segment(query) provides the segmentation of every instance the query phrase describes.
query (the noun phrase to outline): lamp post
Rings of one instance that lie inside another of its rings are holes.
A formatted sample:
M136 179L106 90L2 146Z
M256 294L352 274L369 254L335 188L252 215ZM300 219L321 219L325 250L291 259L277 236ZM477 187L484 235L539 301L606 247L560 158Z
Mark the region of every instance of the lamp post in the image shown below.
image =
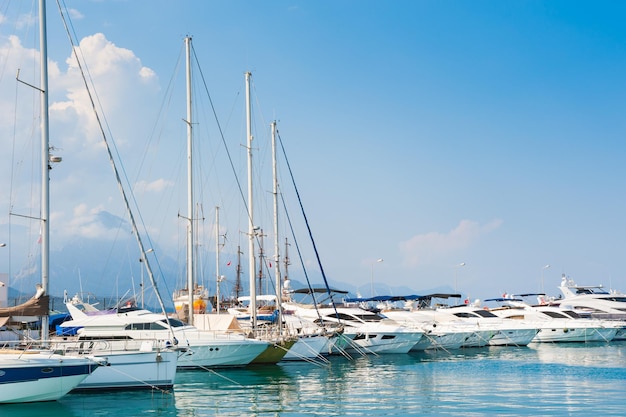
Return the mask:
M374 266L376 263L380 263L384 261L383 260L381 257L374 262L372 262L371 267L371 297L375 296L374 295Z
M542 267L541 272L541 292L544 293L544 270L550 268L550 266L551 265L547 264L546 265Z
M463 262L454 266L455 270L454 281L454 287L455 293L458 293L457 284L457 278L458 268L463 267L466 265L465 262Z

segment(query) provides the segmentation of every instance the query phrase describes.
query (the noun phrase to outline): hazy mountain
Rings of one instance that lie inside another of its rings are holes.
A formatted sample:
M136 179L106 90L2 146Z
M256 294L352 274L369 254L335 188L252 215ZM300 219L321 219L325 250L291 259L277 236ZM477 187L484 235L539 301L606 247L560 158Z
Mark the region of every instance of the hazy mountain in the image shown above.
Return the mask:
M90 294L101 300L105 298L112 301L139 294L141 290L140 283L144 283L146 304L154 306L158 305L151 285L140 258L138 246L127 222L121 218L102 210L91 220L104 230L111 232L103 239L75 238L65 243L63 247L50 253L50 268L49 291L50 295L62 298L66 291L70 297L77 293ZM172 293L180 284L185 273L185 267L158 247L154 247L154 253L147 254L161 295L168 307L172 306ZM17 269L9 283L9 299L27 299L35 293L35 284L40 283L40 260L36 257ZM435 292L450 292L451 288L445 287L419 291L405 286L392 286L378 282L374 284L374 294L379 295L392 295L425 294ZM357 286L328 277L329 284L331 288L349 291L351 296L371 296L369 285L362 295L357 293ZM307 287L305 275L293 266L290 270L291 289ZM227 276L225 281L221 286L221 294L225 297L233 296L234 276ZM203 271L215 271L214 254L210 253L205 256ZM210 293L215 293L214 276L212 272L207 272L206 279L197 281L208 286ZM248 295L248 275L244 272L241 278L243 290L239 295ZM315 287L323 287L323 280L320 276L311 284ZM234 275L234 267L227 272Z

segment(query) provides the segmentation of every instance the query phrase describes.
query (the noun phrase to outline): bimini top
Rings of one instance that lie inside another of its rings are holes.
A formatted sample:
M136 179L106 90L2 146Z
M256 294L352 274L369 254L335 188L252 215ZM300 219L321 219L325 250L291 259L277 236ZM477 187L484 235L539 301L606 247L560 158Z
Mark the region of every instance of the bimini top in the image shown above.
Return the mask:
M292 293L299 294L325 293L329 293L346 294L350 293L348 291L340 290L329 288L323 288L319 287L321 288L304 288L293 290Z
M422 298L422 296L416 295L409 295L405 296L380 296L368 297L346 298L345 301L348 302L383 302L387 301L391 302L400 301L416 300Z
M422 296L421 298L441 298L445 299L450 298L461 298L462 296L461 294L455 293L432 293L434 294L430 294Z

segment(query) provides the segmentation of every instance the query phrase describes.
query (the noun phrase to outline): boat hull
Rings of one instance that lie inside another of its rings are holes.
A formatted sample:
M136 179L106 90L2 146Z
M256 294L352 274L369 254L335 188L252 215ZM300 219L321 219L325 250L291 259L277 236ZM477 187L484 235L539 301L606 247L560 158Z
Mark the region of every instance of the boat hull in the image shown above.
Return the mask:
M582 327L575 328L569 327L544 327L539 332L532 342L550 342L554 343L571 342L607 342L613 339L618 330L614 328L604 328Z
M322 355L324 349L328 343L328 337L320 335L315 336L302 336L298 338L296 343L291 347L282 359L285 361L296 361L301 360L314 359Z
M531 343L538 333L539 329L535 328L531 328L527 329L507 329L499 330L489 341L489 346L526 346Z
M146 389L168 389L174 385L175 380L179 353L175 351L131 351L127 352L121 351L115 351L99 356L106 359L109 366L100 367L78 384L74 391Z
M45 355L28 352L16 354L0 354L0 403L22 403L46 401L53 401L62 397L72 390L97 368L98 364L88 358L68 357L57 355Z
M426 333L420 342L415 345L410 351L418 351L432 349L442 349L446 350L455 349L459 349L463 344L472 334L471 332L458 332L448 331L450 332L432 333Z
M251 365L264 364L275 364L279 362L283 359L286 354L296 342L295 338L294 340L290 340L282 341L270 344L264 351L260 354L250 363Z
M352 345L345 348L348 353L370 353L381 354L408 353L415 345L419 343L423 336L423 332L397 332L389 333L381 332L371 333L357 333L352 340Z
M190 350L189 354L185 354L178 360L178 369L233 367L242 367L251 363L269 347L269 343L253 339L233 339L231 340L220 340L213 343L209 342L202 345L200 341L189 341L188 345Z
M463 343L461 347L465 348L482 347L489 345L489 341L493 338L497 331L491 330L475 330L469 335Z

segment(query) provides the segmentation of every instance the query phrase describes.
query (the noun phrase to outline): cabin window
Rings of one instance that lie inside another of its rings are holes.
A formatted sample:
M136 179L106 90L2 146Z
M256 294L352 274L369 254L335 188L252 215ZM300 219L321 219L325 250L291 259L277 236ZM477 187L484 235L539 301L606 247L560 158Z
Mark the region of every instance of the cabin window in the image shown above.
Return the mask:
M169 321L171 327L182 327L186 325L185 323L177 319L170 318ZM163 319L161 322L167 327L167 320Z
M476 318L476 315L473 314L468 312L457 312L459 313L454 313L455 316L463 318Z
M474 313L482 317L489 318L495 318L499 317L489 311L483 310L478 310Z
M542 313L552 318L568 318L568 317L562 314L552 311L542 311Z
M378 322L382 320L384 318L377 314L355 314L355 317L366 322Z

